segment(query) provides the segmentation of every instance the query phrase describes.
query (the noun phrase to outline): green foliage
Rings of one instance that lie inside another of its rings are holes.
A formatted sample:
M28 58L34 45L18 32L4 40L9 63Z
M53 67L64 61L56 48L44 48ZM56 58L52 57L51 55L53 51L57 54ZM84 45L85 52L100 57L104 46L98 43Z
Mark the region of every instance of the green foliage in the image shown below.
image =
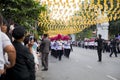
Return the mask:
M120 34L120 18L119 20L113 21L110 22L109 28L109 32L110 38L114 36L115 35Z
M115 35L120 34L120 19L119 20L116 20L115 21L114 20L109 22L109 35L111 39L111 37L114 37ZM107 2L106 3L108 7L108 10L112 11L109 14L107 14L108 17L110 17L111 14L113 17L112 18L115 16L115 14L113 14L113 12L115 13L115 12L118 12L119 11L119 8L115 9L117 6L118 4L117 0L113 0L113 3L110 2L110 0L106 0ZM90 31L92 31L92 29L88 28L79 33L78 32L76 36L78 38L80 37L81 39L84 39L84 37L86 37L89 38L91 35L90 34L92 33ZM104 0L100 0L100 4L103 7L103 9L101 9L101 11L104 11L105 8L105 5L104 5ZM94 0L94 4L97 5L98 2L98 0ZM77 15L82 16L81 11L79 11L79 13L77 13ZM111 9L112 6L110 4L113 4L113 8ZM86 16L86 13L85 12L83 12L85 15ZM92 27L96 27L96 26L92 25ZM119 17L119 14L117 16ZM93 30L95 30L94 28ZM91 16L90 16L91 19ZM89 31L89 30L91 30ZM111 10L110 9L111 9ZM90 20L90 19L89 20Z
M95 37L92 33L96 28L96 26L94 25L90 27L85 29L82 31L76 34L76 36L77 40L81 40L79 39L84 40L84 38L88 38Z
M45 32L47 31L47 27L43 26L40 26L40 24L37 28L38 34L41 35Z
M39 14L42 12L40 11L44 11L46 10L45 6L41 6L40 3L39 3L34 0L0 0L0 11L6 19L10 19L14 20L14 22L26 27L28 29L32 29L31 27L35 26L35 25L38 20Z

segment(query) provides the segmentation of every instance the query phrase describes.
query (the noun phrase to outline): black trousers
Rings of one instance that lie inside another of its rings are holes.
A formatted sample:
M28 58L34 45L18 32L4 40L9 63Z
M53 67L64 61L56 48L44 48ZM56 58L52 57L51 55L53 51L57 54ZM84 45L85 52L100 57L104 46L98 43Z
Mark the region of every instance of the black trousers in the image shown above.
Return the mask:
M51 49L51 55L56 58L59 57L57 55L57 51L53 49Z
M65 49L65 52L64 54L68 59L70 54L70 49Z
M98 57L98 61L101 61L102 59L102 49L100 48L97 49Z
M0 80L5 80L5 74L2 74L0 78Z
M57 50L58 58L60 61L62 59L63 51L64 50Z
M31 73L30 76L30 80L36 80L35 71L36 70L29 72Z
M110 58L114 52L115 57L117 57L117 54L116 47L112 47L111 50L111 51Z

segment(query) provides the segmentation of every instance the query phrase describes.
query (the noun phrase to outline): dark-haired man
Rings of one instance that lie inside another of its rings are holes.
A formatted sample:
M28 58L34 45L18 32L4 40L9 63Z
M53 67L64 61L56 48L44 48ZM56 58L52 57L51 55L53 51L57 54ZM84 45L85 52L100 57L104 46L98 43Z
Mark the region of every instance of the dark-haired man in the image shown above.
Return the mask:
M43 37L43 41L42 39L41 45L43 46L42 49L43 47L42 52L42 64L44 68L44 69L41 70L43 71L47 71L48 69L48 56L50 49L50 40L48 38L48 34L44 34Z
M35 66L34 59L33 55L31 51L32 47L32 45L30 42L28 45L28 49L23 43L25 36L25 32L26 34L25 28L21 26L18 26L13 30L12 35L13 36L15 40L13 42L14 48L15 46L16 54L17 54L16 57L16 62L15 66L7 70L6 79L7 80L35 80Z
M98 62L101 62L102 60L102 55L103 43L103 39L100 37L103 37L99 34L97 39L95 39L95 42L97 42L97 48L98 58Z

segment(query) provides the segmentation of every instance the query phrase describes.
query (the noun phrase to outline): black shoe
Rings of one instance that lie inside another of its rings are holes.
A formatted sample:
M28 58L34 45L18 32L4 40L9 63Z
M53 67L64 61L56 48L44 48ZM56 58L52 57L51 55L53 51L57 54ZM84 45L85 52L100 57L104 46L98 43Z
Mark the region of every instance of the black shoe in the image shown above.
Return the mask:
M101 60L98 60L98 62L101 62Z
M58 60L61 61L61 59Z
M47 71L49 69L46 68L44 69L41 70L43 71Z
M112 57L110 54L109 57Z

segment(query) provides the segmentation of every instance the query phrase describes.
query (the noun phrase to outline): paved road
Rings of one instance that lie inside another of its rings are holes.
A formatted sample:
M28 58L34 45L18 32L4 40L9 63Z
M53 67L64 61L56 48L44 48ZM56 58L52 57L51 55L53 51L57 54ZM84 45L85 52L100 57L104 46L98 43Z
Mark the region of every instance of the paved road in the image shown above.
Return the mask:
M110 58L109 55L109 53L103 53L103 55L102 62L97 62L97 54L96 50L92 50L88 49L87 50L82 48L74 47L74 51L72 52L71 53L70 58L68 59L64 57L63 57L62 61L57 61L59 60L52 58L54 57L49 56L49 70L44 72L40 71L37 72L37 80L120 80L120 55L119 53L117 58L113 56L113 57Z

